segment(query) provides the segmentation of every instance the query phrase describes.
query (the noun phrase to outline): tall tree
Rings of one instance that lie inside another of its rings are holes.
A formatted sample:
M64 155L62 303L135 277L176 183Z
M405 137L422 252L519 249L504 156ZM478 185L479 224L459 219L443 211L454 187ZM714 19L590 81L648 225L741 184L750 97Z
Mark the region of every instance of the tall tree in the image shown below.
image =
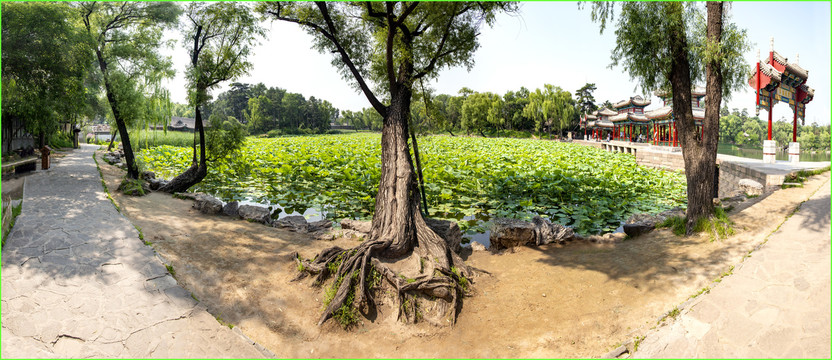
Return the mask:
M598 108L595 104L595 99L593 93L597 88L594 83L587 83L575 92L575 101L576 99L578 109L581 114L586 114L590 113L594 111Z
M101 72L106 94L121 140L127 165L127 177L138 178L138 169L136 165L127 127L142 117L142 112L146 109L143 103L145 90L142 86L146 80L156 81L160 77L172 75L170 61L161 57L157 50L161 41L163 29L174 26L181 11L175 3L139 2L79 2L78 8Z
M550 135L556 128L560 134L560 131L569 124L573 117L575 111L572 98L570 93L550 84L545 84L543 90L537 89L533 92L529 94L529 104L523 109L523 114L527 117L535 121L535 130L539 133L546 127L549 131Z
M722 98L743 85L748 72L741 55L749 48L744 31L728 21L721 2L707 2L707 20L700 6L694 3L686 4L675 2L623 3L616 31L616 46L612 53L613 66L621 62L632 77L638 79L645 92L650 92L658 88L670 89L673 99L673 112L679 131L679 138L684 156L688 203L687 214L687 232L691 233L697 222L713 214L714 179L719 132L719 112ZM702 137L696 129L691 108L691 91L693 82L702 77L703 66L705 70L707 100ZM595 2L593 8L593 19L599 21L603 32L607 19L612 19L612 3Z
M194 146L193 164L181 174L177 176L158 190L166 192L182 192L201 181L207 174L207 162L205 133L201 109L210 99L210 91L224 81L231 80L246 73L251 65L246 58L259 37L264 33L248 6L231 2L220 2L214 3L192 2L187 5L186 12L188 26L185 32L184 46L188 49L191 60L187 74L189 89L189 104L194 107L195 117L195 132L199 138L199 146ZM197 149L200 155L197 160Z
M320 281L329 276L327 264L340 262L335 279L342 279L333 298L324 311L319 323L324 322L342 307L355 309L374 306L366 281L372 266L398 287L400 301L406 298L411 307L404 312L408 320L415 319L416 295L426 294L435 298L437 319L453 321L464 290L458 283L473 272L427 224L420 211L420 196L417 188L408 142L411 100L416 82L436 77L440 69L460 65L473 66L472 54L478 47L477 35L481 24L491 24L498 10L514 10L515 5L493 2L393 2L337 3L318 2L314 3L260 3L259 10L275 19L299 24L315 38L315 46L319 51L334 54L333 63L345 78L352 79L382 119L382 171L370 236L365 242L350 251L336 248L323 251L314 261L303 261L303 268L318 274ZM421 260L423 275L414 282L404 283L389 266L381 262L377 258L399 259L414 254ZM382 99L376 94L386 94Z
M95 105L95 85L87 83L92 79L92 58L83 36L83 30L69 5L64 3L2 3L2 10L2 102L3 136L7 146L6 151L11 151L11 135L21 129L12 127L21 123L26 131L35 135L41 147L49 136L57 131L60 123L83 116Z

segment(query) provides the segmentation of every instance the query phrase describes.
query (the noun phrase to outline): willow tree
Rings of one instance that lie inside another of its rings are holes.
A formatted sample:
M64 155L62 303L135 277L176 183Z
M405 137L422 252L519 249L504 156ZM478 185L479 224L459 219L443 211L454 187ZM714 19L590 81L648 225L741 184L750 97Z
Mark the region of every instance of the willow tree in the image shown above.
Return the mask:
M687 234L692 233L697 222L712 215L715 184L715 173L721 100L743 85L748 73L741 54L749 48L745 32L729 21L722 2L707 2L705 17L702 13L701 5L695 3L665 2L628 2L621 5L621 12L616 27L616 47L612 52L613 66L622 63L632 78L637 79L646 93L659 89L670 90L672 94L672 106L684 158L688 204L686 216ZM694 82L702 79L704 74L706 84L706 105L702 132L697 131L692 113L691 90ZM600 23L603 32L607 20L613 18L613 3L594 2L592 18Z
M210 3L194 2L187 5L185 13L187 20L184 43L189 52L191 62L187 74L189 89L188 97L190 106L194 107L195 117L195 136L198 135L198 146L194 144L192 165L181 174L177 176L159 190L167 192L182 192L203 180L207 174L206 138L201 109L210 99L210 91L224 81L232 80L248 71L251 65L246 58L259 37L263 34L263 30L247 6L238 3L226 2ZM227 154L229 149L240 145L241 141L224 143L223 149L210 149L217 154ZM230 129L242 128L233 124Z
M472 54L479 46L477 37L480 26L492 24L498 11L514 11L515 5L495 2L388 2L342 3L317 2L313 3L261 3L257 9L270 18L298 24L314 37L314 46L323 53L333 53L333 65L366 96L372 107L383 119L382 134L382 171L369 238L353 249L329 248L311 260L304 260L301 265L305 271L317 274L320 282L334 274L337 290L320 319L320 325L338 311L357 309L366 311L375 306L367 279L375 270L396 286L400 303L409 321L415 317L414 297L433 298L433 310L422 312L428 319L432 312L443 323L453 323L467 277L472 277L472 271L427 224L420 211L420 195L417 188L408 140L412 96L419 80L428 80L436 77L440 69L460 65L470 68L473 64ZM402 280L391 266L379 259L398 260L412 257L421 273L412 281ZM333 273L327 265L337 269Z
M550 84L545 84L543 90L539 89L529 93L529 101L523 110L523 115L535 121L535 130L539 133L544 126L548 127L550 135L556 126L559 135L564 126L569 124L575 113L574 100L569 92Z
M88 38L89 43L95 54L102 78L107 99L122 142L127 168L127 176L134 179L138 177L138 169L136 165L128 131L128 126L140 120L147 109L144 99L148 92L145 86L145 81L155 82L158 78L172 75L171 63L158 53L163 30L174 26L181 11L175 3L143 2L79 2L77 4Z

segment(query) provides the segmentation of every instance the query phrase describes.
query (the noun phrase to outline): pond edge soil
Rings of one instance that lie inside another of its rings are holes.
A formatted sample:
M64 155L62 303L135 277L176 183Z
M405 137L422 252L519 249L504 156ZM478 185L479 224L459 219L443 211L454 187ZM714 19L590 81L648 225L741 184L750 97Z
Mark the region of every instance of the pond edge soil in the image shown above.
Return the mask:
M614 348L615 341L631 339L655 324L657 319L735 264L778 225L810 187L781 190L730 217L738 224L737 235L711 244L706 237L677 238L664 228L618 244L585 244L548 245L495 255L480 251L465 255L469 264L494 274L475 278L476 295L465 299L456 327L440 328L425 324L403 325L387 312L346 332L336 324L314 325L320 314L325 289L311 288L307 282L288 282L296 275L297 265L286 255L296 251L307 258L330 246L353 247L357 240L314 241L300 234L238 220L192 213L191 202L156 193L137 198L113 194L126 217L143 230L146 239L176 269L178 281L198 298L214 316L222 319L282 357L592 357ZM106 184L114 190L122 172L105 163L101 164Z

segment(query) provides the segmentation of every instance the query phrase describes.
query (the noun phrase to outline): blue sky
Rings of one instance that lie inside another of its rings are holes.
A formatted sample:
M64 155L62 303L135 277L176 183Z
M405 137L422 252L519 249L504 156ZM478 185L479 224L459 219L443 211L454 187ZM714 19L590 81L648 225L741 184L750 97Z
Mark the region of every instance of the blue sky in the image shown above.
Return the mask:
M549 83L573 92L588 82L596 84L595 98L599 102L606 100L614 102L643 92L621 67L609 68L611 51L615 45L614 28L609 28L601 35L598 24L591 21L589 9L579 10L575 2L523 2L519 15L500 15L494 28L484 28L480 37L481 48L475 53L475 65L469 73L464 68L446 69L432 85L440 93L456 94L461 87L468 87L476 91L489 91L501 94L524 86L532 90ZM791 61L800 53L800 65L809 71L808 84L816 90L816 97L807 107L807 123L830 124L830 83L830 2L732 2L728 11L740 28L746 29L753 48L744 55L749 65L756 62L756 50L760 49L762 58L768 57L769 38L774 36L774 49ZM366 99L349 87L330 64L330 57L310 49L310 37L293 24L275 22L266 24L269 36L254 51L252 72L237 81L253 83L259 82L327 100L342 110L359 110L370 105ZM754 98L750 88L744 87L742 91L735 92L727 104L729 108L747 108L753 114ZM169 84L184 84L182 77L187 61L187 53L180 45L166 53L172 54L178 77ZM784 118L793 119L788 105L779 104L774 107L774 119ZM185 89L181 86L171 86L173 101L185 103ZM653 97L653 104L648 109L660 106L660 99ZM762 110L760 116L765 119L767 114ZM216 94L228 88L225 84Z

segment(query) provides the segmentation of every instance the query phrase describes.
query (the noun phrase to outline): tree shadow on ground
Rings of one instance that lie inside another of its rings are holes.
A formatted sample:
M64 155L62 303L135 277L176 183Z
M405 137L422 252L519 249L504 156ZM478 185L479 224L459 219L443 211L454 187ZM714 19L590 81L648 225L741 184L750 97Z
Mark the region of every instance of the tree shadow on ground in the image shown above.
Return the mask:
M826 195L817 198L808 200L802 204L799 211L802 216L801 227L805 228L812 231L829 231L830 219L830 195Z

